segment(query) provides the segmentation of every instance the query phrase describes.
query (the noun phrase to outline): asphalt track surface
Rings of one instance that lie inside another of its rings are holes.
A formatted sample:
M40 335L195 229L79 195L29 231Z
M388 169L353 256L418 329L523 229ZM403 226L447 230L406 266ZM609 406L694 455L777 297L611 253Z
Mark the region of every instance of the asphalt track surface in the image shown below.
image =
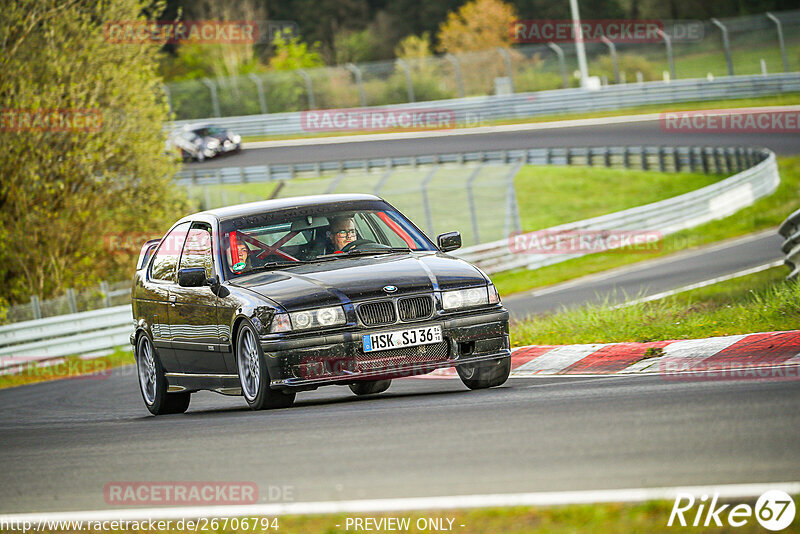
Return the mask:
M528 131L455 135L443 137L386 140L349 143L345 137L338 143L310 146L285 146L243 150L240 154L228 156L205 162L188 164L185 168L209 168L287 163L294 163L466 152L549 147L583 147L639 145L670 146L754 146L770 148L779 155L792 155L800 153L800 133L715 133L669 132L662 130L658 119L653 121L546 129Z
M470 392L456 379L407 379L396 381L386 393L370 398L357 398L345 387L330 387L300 394L294 408L252 413L241 398L197 393L187 414L154 418L144 410L132 366L116 370L115 375L103 380L67 380L0 391L0 453L4 482L0 486L0 513L109 509L102 490L107 483L130 481L233 481L257 483L262 502L269 502L270 488L290 488L293 501L407 497L789 481L800 480L800 410L800 385L795 381L669 381L657 376L587 378L511 379L504 387Z
M294 501L405 497L790 481L800 480L800 384L796 381L666 380L658 376L514 379L497 389L470 392L456 379L408 379L396 381L385 394L358 399L342 386L299 394L294 408L252 413L241 398L202 392L194 395L188 414L151 418L143 406L133 367L124 367L104 379L74 379L0 390L0 465L4 466L0 495L0 513L108 509L102 490L107 483L130 481L229 481L256 482L263 502L270 502L270 488L287 487ZM595 146L603 144L684 144L768 146L780 154L800 153L800 136L783 134L691 138L662 132L655 123L519 133L386 142L254 150L210 164L236 165L543 146ZM517 296L504 300L515 316L572 304L622 290L630 294L663 291L779 258L779 237L764 235L751 240L685 253L666 262L655 261L553 290L537 297Z

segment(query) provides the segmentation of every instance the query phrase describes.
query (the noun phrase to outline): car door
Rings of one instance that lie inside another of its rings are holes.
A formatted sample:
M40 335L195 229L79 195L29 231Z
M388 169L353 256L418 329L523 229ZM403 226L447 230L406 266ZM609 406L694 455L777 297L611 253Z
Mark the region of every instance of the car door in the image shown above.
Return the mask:
M141 293L141 300L145 303L143 310L146 315L145 320L149 322L154 346L157 350L163 366L166 372L174 372L180 370L181 365L177 358L172 345L169 312L170 291L176 280L177 267L184 240L191 223L187 222L175 226L161 241L147 273L147 281Z
M184 372L204 374L223 374L228 372L224 361L218 324L218 298L207 285L196 287L182 287L176 283L170 288L170 320L172 332L172 343ZM212 254L212 227L205 222L194 222L189 230L181 256L179 269L203 267L206 271L206 278L215 275Z

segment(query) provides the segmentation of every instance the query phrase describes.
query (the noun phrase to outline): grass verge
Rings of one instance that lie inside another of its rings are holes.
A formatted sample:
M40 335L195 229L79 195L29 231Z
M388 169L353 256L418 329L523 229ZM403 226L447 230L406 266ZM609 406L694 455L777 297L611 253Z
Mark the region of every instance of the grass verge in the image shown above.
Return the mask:
M20 373L0 375L0 389L10 387L60 379L101 379L109 377L112 368L135 363L133 354L130 350L119 348L110 354L91 359L83 359L78 356L69 356L59 360L53 360L49 362L41 362L41 366L35 362L24 363Z
M777 158L782 182L774 194L756 201L752 206L741 210L732 216L666 236L659 247L646 253L636 252L609 252L585 256L535 270L522 269L494 274L492 278L501 294L505 295L554 284L586 275L654 258L751 233L776 227L797 208L800 191L800 157ZM616 195L617 190L609 190L601 195L607 198ZM580 195L590 196L581 190Z
M758 273L671 296L660 300L616 308L608 304L591 305L565 310L548 315L532 316L511 325L511 338L514 345L632 342L678 339L691 339L766 331L790 330L797 329L800 324L800 283L784 281L787 271L786 267L778 267Z
M794 94L782 94L755 98L686 102L672 105L666 104L657 104L593 112L557 113L526 118L481 120L476 122L459 126L455 129L475 127L535 123L565 120L611 117L681 110L722 109L749 107L792 105L800 104L800 95ZM342 132L329 132L247 136L243 137L244 142L275 141L281 140L329 137L342 137L355 135L382 134L416 131L425 131L418 129L397 128L381 130L357 130Z

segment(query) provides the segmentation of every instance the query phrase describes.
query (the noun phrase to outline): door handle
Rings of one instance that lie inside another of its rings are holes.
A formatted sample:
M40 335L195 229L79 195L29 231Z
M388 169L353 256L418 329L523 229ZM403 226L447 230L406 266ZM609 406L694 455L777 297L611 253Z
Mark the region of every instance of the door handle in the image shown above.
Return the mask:
M170 295L169 297L169 301L173 307L174 305L175 307L176 299L176 295Z

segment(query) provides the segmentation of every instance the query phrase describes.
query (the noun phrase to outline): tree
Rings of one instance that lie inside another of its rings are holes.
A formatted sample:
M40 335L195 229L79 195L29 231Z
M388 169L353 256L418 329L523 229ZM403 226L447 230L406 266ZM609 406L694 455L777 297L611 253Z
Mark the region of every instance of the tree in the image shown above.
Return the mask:
M101 3L88 0L14 0L5 4L0 26L0 70L0 107L4 113L0 136L4 149L0 154L0 286L0 296L12 302L24 300L32 293L45 299L70 287L89 286L103 279L114 281L130 277L136 251L118 254L108 248L109 236L118 233L161 233L186 210L185 198L170 180L179 167L176 159L166 154L163 127L169 115L156 70L158 44L117 44L104 38L105 22L143 20L141 13L153 5L143 0L109 0ZM22 121L39 117L39 123Z
M310 46L306 43L301 41L299 37L289 37L288 34L278 33L272 42L274 52L269 61L269 67L273 70L293 70L301 68L312 68L324 66L324 63L318 50L319 46L317 42Z
M448 13L446 21L440 25L438 36L438 50L442 52L454 53L493 49L497 47L508 47L511 43L510 26L518 18L514 7L499 0L472 0L454 12Z

